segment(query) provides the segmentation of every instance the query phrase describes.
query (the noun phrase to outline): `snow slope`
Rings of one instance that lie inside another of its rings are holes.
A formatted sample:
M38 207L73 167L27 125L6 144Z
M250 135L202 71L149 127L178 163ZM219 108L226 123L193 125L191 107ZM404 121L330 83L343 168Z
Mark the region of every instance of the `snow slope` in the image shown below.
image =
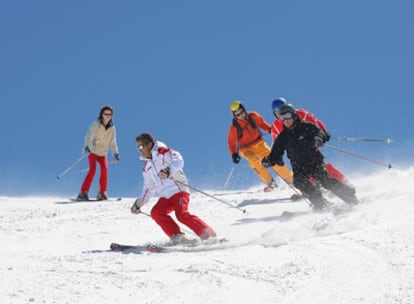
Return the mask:
M289 219L280 216L283 211L306 211L310 209L304 201L294 203L284 199L293 193L286 185L271 193L262 193L261 186L243 191L205 191L209 194L236 205L240 208L232 208L203 194L193 191L190 210L214 227L220 236L228 238L230 242L217 246L201 247L191 252L149 253L122 253L109 251L109 244L114 241L122 243L144 244L149 241L162 243L168 239L147 215L132 215L129 210L134 198L125 198L117 202L66 203L63 197L0 197L0 238L2 246L0 253L0 303L219 303L293 303L297 304L366 303L379 304L414 303L414 212L413 197L414 168L401 171L395 169L352 179L364 204L349 213L341 215L308 213ZM149 212L151 206L146 206L145 211ZM193 234L184 227L189 236ZM246 215L240 209L247 209Z

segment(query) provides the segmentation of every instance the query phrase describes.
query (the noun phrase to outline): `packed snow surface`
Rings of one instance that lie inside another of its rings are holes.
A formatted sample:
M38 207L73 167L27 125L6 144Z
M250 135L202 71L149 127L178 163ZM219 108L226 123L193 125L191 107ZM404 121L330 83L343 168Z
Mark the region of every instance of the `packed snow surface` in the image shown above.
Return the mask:
M402 170L393 169L366 176L356 176L351 178L363 203L351 211L338 215L330 213L313 213L305 201L293 202L287 199L295 192L279 181L279 188L272 193L264 193L261 186L235 191L209 190L201 189L205 194L192 190L190 209L214 228L220 238L228 239L227 244L207 245L165 253L112 252L108 249L111 242L144 245L149 242L159 244L169 241L148 214L133 215L129 211L134 199L125 197L120 201L72 203L63 197L0 197L0 303L203 303L351 304L355 303L390 304L414 304L414 168ZM281 215L283 211L299 212L298 216L288 218ZM344 206L342 202L327 193L327 197L339 206ZM185 225L182 230L190 237L196 237ZM142 208L147 214L155 200ZM219 200L228 202L233 208Z

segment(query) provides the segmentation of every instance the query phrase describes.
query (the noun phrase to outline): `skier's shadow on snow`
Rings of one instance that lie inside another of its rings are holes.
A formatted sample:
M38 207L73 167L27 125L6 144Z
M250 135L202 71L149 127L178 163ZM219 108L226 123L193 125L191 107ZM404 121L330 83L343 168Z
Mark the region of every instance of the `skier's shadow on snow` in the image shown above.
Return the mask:
M306 211L301 211L289 212L289 214L286 214L282 213L281 215L268 217L254 218L245 218L237 220L238 221L232 225L240 225L253 223L258 222L274 222L276 221L281 222L285 222L290 220L296 217L308 214L312 211L309 210L304 210Z
M281 216L271 216L271 217L253 218L245 218L237 220L237 222L231 225L240 225L258 222L268 222L281 221L285 221L286 219L285 217Z
M266 199L262 200L258 199L252 199L244 200L236 206L240 207L243 207L251 205L262 205L280 203L291 203L292 201L290 197L286 197L284 198Z

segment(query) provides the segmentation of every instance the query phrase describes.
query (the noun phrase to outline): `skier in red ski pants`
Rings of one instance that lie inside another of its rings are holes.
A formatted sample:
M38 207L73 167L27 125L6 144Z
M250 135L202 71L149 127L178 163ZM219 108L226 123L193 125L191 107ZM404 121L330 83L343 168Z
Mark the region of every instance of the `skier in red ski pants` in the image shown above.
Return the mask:
M184 161L180 153L168 147L160 141L156 141L150 133L143 133L137 136L136 141L137 148L141 155L141 158L144 162L143 173L144 183L141 196L137 199L131 208L131 212L139 214L143 205L149 202L153 195L157 193L160 197L151 211L151 216L171 240L172 243L184 243L188 241L185 237L179 226L169 214L174 211L177 220L191 229L200 239L205 240L216 236L215 231L206 223L197 216L188 212L188 206L190 201L189 188L187 183L187 179L183 171Z

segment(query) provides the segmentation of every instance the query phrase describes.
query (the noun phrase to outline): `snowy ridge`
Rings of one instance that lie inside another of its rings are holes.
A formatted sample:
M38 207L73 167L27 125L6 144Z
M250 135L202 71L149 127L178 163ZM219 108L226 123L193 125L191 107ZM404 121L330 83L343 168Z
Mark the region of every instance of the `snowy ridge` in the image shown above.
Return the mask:
M293 192L283 185L273 193L262 193L258 187L241 191L206 191L248 211L246 215L196 191L192 193L190 210L214 227L219 236L230 240L226 243L161 254L144 253L140 254L111 252L109 246L111 242L143 245L149 242L162 243L168 240L152 219L144 215L132 215L129 210L134 198L124 198L120 201L67 204L61 204L63 197L0 197L0 235L3 247L0 253L0 303L111 303L115 302L138 303L312 303L324 304L337 303L414 303L414 232L412 228L414 217L413 190L414 168L403 170L389 170L369 176L351 178L365 203L351 212L339 216L310 213L288 219L281 216L283 211L309 211L306 203L286 200ZM188 236L194 236L187 228L183 227ZM149 212L151 206L144 206L144 211Z

